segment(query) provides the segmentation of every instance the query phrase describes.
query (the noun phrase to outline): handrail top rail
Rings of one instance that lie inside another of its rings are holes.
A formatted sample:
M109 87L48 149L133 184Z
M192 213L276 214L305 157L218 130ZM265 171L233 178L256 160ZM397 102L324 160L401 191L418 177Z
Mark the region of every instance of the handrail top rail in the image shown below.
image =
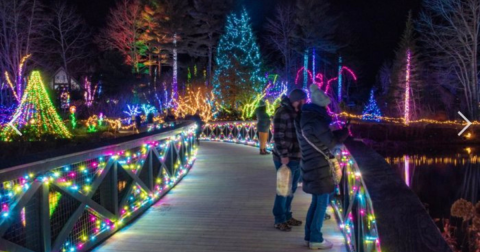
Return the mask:
M0 169L0 176L2 176L3 180L14 179L25 175L25 170L30 169L28 173L33 172L40 172L57 167L60 167L67 164L77 163L83 161L96 158L99 156L103 156L110 152L114 153L115 152L126 149L133 148L147 141L156 141L169 138L177 135L195 124L194 122L188 121L178 121L181 123L189 123L189 124L174 128L167 131L138 138L104 146L92 149L76 152L28 163L18 165L2 169Z

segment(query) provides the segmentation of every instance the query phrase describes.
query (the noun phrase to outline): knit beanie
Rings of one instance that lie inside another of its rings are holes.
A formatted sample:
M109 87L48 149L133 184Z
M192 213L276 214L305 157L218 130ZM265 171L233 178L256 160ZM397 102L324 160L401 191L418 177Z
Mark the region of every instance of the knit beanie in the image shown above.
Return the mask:
M304 90L299 89L295 89L291 91L289 95L289 98L292 103L298 101L302 100L307 99L307 95Z
M330 103L331 102L329 97L321 90L319 88L317 85L314 84L309 87L311 95L311 99L312 103L322 107L325 107L329 105Z

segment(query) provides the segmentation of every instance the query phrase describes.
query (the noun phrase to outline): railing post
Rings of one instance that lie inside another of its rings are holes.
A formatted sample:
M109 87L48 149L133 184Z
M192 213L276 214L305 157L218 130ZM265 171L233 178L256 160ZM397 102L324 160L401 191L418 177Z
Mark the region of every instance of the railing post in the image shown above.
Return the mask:
M50 223L49 200L49 193L50 185L46 183L44 183L40 189L40 217L41 233L43 249L44 252L48 252L51 251L51 232Z
M111 174L112 178L112 185L110 185L114 188L111 188L112 192L113 201L114 207L114 215L118 217L120 217L119 212L119 206L118 202L119 202L118 196L119 198L118 191L118 162L116 161L115 160L112 166L112 170Z

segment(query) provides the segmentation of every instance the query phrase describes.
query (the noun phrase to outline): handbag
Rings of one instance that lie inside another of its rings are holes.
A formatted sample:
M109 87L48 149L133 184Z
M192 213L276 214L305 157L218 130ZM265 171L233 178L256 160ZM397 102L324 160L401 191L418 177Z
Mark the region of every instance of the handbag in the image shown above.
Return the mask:
M342 172L341 167L338 161L334 156L330 156L325 153L316 146L307 138L302 129L302 135L305 140L316 150L324 156L324 157L327 161L329 165L331 174L335 185L339 185L342 176Z
M282 164L282 166L278 169L277 174L277 195L286 197L291 195L292 193L292 173L290 168L284 164Z

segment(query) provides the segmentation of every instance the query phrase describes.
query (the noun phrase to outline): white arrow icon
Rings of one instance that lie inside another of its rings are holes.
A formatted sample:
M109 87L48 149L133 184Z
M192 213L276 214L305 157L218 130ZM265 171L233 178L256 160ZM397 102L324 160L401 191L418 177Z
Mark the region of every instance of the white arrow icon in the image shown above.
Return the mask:
M467 123L467 125L462 129L463 130L459 132L458 136L462 135L467 129L468 128L470 127L472 123L459 111L458 113Z
M20 116L22 112L19 113L13 117L13 119L8 123L21 137L22 135L22 133L11 123L13 122Z

